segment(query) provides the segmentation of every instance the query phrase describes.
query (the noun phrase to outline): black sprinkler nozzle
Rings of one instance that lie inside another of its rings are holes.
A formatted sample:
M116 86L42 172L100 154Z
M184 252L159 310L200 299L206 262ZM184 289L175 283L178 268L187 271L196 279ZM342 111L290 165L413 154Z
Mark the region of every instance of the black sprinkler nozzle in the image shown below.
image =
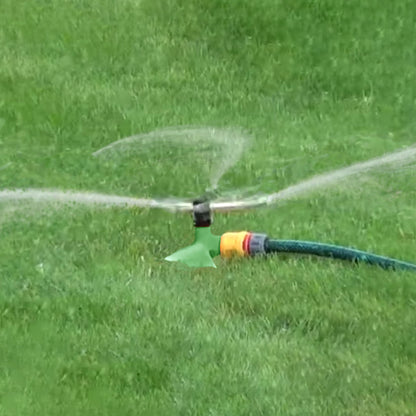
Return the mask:
M200 198L193 201L193 221L195 227L209 227L212 223L212 215L209 202L208 200Z

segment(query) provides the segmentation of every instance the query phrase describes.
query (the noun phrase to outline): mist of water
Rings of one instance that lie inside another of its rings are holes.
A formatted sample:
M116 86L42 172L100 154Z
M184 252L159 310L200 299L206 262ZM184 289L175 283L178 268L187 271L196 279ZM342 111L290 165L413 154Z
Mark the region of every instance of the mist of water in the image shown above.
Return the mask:
M3 170L4 170L11 166L11 162L6 163L5 165L1 166L0 167L0 171Z
M144 134L135 135L118 140L93 153L97 157L105 157L109 158L113 157L128 156L134 152L146 154L146 152L152 151L152 146L157 145L159 152L161 147L167 149L174 144L182 147L183 151L192 149L193 153L187 155L182 159L186 167L186 158L194 157L198 157L200 161L208 171L209 188L200 191L213 190L217 189L220 180L226 172L234 166L239 160L244 152L248 147L251 141L250 136L239 129L196 126L189 126L185 127L174 127L157 130Z
M313 177L279 191L263 197L263 202L267 204L272 204L293 199L307 195L315 191L322 190L341 183L356 176L361 176L379 169L386 171L396 171L407 167L416 160L416 145L405 149L387 154L383 156L371 159L367 161L354 164L344 168L339 169L326 173L317 175Z
M112 207L116 206L123 207L132 207L149 208L158 207L161 205L158 201L150 199L128 197L98 193L69 191L48 189L4 189L0 191L0 202L20 201L47 202L53 202L59 204L63 204L67 205L72 203L92 206L95 205Z
M277 192L268 195L256 197L244 197L240 202L231 197L231 203L223 202L217 205L232 208L234 204L242 208L280 203L306 196L314 192L325 190L333 186L340 185L350 179L354 179L356 185L361 186L359 180L371 173L378 172L382 173L389 172L396 174L401 170L413 169L416 159L416 145L408 148L381 156L364 162L356 163L350 166L314 176ZM81 204L90 206L119 207L162 208L177 211L191 211L192 203L175 199L159 200L128 197L98 193L70 191L43 189L5 189L0 191L0 203L25 201L36 202L46 202L66 205L72 203Z

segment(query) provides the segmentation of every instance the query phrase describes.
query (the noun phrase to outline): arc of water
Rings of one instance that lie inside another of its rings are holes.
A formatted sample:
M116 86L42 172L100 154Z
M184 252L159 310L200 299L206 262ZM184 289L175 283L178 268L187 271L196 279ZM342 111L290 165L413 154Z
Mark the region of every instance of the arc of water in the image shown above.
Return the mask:
M416 146L412 146L405 149L363 162L312 177L275 193L237 200L221 201L215 201L211 204L212 210L224 211L253 208L263 205L269 205L294 199L318 190L330 187L356 175L364 174L379 168L388 168L393 170L413 163L416 159ZM0 190L0 202L11 201L30 200L40 202L73 203L77 203L89 205L120 206L151 208L160 208L175 211L192 211L192 206L191 202L175 199L166 199L162 200L130 197L96 193L41 189L11 189Z
M262 197L262 202L269 205L282 201L290 200L297 197L303 196L317 190L330 187L357 175L362 174L380 168L388 166L392 169L402 167L415 161L416 159L416 146L412 146L405 149L391 153L363 162L356 163L347 167L339 169L326 173L314 176L297 184L288 187L275 193Z
M239 129L196 126L183 126L155 130L148 133L130 136L116 141L94 152L92 155L97 157L109 155L123 149L131 149L132 144L142 145L148 141L167 140L180 143L186 146L203 146L206 141L221 146L221 151L219 155L215 155L217 160L211 174L210 181L210 185L214 190L218 187L218 183L225 173L235 165L249 145L251 140L250 136Z

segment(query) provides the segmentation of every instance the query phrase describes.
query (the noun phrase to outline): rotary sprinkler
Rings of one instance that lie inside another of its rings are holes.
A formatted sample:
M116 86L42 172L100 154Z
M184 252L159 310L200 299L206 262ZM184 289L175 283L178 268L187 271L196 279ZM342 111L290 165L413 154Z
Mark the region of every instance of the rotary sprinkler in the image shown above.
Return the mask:
M297 240L278 240L270 239L267 235L245 231L237 232L227 232L220 236L214 235L211 230L212 222L212 213L209 201L205 198L193 200L192 207L193 222L195 233L194 242L189 246L179 250L165 259L169 261L181 262L191 267L216 267L213 258L219 255L224 258L239 257L244 257L277 253L288 253L313 255L351 261L355 263L360 262L378 266L384 269L399 269L416 271L416 265L414 264L382 256L351 248L329 244ZM233 206L229 204L228 209L239 209L238 205Z

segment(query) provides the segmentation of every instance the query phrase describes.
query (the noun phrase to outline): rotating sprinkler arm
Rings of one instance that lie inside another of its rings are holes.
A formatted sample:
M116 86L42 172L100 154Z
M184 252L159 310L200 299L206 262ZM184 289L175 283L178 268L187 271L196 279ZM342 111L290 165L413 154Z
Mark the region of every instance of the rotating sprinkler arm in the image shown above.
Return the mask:
M196 200L193 204L193 217L195 229L195 239L192 245L178 251L167 257L166 260L181 262L191 267L216 267L212 259L220 254L223 258L252 256L277 253L292 253L313 255L376 265L384 269L403 270L409 270L416 271L416 264L406 262L346 247L307 241L285 240L277 240L269 239L266 235L244 231L240 232L228 232L220 236L213 235L211 231L212 217L209 202L205 200Z

